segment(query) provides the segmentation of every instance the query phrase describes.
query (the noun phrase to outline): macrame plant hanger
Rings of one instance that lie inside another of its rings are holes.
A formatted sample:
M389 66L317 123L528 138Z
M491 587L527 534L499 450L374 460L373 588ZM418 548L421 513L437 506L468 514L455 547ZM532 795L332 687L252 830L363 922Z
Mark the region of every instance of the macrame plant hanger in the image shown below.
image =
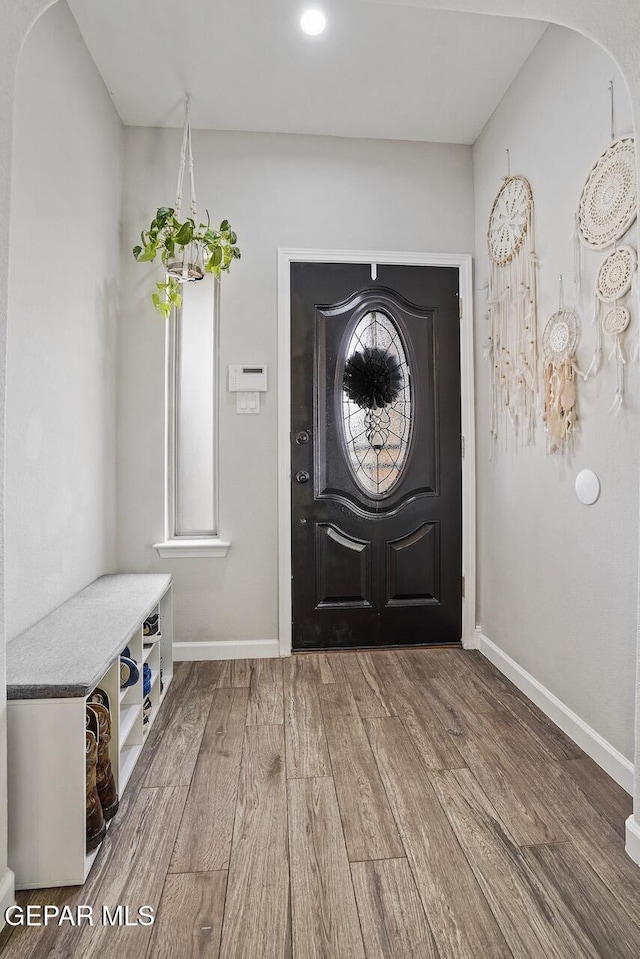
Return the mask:
M487 310L490 327L488 350L491 366L491 408L490 431L495 439L502 430L507 434L510 428L516 440L529 443L533 440L539 384L538 380L536 266L534 247L533 196L529 182L525 177L511 174L510 153L507 149L507 174L494 202L489 221L487 239L490 267Z
M175 218L180 221L183 201L183 190L185 170L188 166L190 185L190 198L189 217L197 226L197 208L191 135L190 116L191 99L188 94L185 99L185 117L176 192L175 209ZM181 282L190 282L199 280L204 277L204 270L203 253L200 243L193 242L184 248L182 258L171 262L167 266L167 272Z

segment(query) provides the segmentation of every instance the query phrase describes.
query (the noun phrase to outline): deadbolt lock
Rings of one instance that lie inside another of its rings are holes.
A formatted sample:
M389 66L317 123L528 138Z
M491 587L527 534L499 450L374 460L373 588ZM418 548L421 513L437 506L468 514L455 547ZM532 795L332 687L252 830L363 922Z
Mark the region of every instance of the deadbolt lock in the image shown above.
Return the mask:
M304 470L299 470L295 476L296 481L301 484L306 484L310 479L310 475L308 471Z
M310 439L310 435L308 431L302 430L296 434L295 440L298 445L304 445L308 443Z

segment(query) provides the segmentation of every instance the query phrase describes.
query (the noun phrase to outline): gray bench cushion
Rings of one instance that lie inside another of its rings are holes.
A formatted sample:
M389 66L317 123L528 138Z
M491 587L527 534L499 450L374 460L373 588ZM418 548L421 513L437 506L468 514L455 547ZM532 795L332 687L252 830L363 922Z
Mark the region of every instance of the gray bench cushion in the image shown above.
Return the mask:
M14 699L84 697L94 688L110 664L134 635L170 585L172 576L164 574L114 574L101 577L50 614L7 644L7 698Z

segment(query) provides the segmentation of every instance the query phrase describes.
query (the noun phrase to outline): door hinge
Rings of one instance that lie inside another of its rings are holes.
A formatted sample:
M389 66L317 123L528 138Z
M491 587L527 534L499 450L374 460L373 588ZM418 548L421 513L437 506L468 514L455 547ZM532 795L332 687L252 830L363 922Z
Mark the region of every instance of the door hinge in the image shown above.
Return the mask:
M461 296L458 296L459 308L459 319L462 320L463 316L463 300Z
M462 434L460 438L461 442L461 457L464 458L465 456L465 438Z
M462 598L465 598L465 578L464 574L461 578L462 596Z

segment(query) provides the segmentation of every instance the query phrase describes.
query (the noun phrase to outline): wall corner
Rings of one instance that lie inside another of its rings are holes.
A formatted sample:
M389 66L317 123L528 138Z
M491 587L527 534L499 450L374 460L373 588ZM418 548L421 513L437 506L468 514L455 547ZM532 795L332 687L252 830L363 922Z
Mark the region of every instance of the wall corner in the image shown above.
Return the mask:
M625 850L627 854L636 864L640 866L640 824L636 819L634 815L630 815L626 821L625 828Z
M6 925L5 918L6 912L11 906L15 905L15 877L13 871L7 868L4 872L0 881L0 930Z

